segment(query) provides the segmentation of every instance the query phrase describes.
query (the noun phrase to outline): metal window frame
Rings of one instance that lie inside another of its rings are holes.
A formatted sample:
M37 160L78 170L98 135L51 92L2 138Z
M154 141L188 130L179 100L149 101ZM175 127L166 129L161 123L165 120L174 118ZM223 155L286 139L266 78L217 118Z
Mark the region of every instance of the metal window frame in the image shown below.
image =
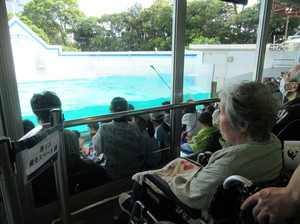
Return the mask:
M10 39L5 1L0 1L0 87L0 133L9 136L13 139L19 139L23 134L21 113L12 53ZM173 156L179 155L179 133L180 128L179 123L181 110L177 106L183 99L183 76L184 60L185 32L186 10L186 0L174 0L173 33L173 44L172 42L173 53L172 64L173 70L171 107L169 108L173 108L171 124L172 126L172 146L175 150ZM268 27L268 20L270 13L272 0L262 0L262 7L259 26L257 44L257 66L253 78L255 80L261 80L263 68L267 29ZM23 184L23 177L22 154L17 159L17 169L20 172L17 174L18 190L20 195L23 221L28 223L34 216L34 209L30 185ZM74 125L77 121L70 121L68 125ZM164 107L151 109L155 110L160 110Z

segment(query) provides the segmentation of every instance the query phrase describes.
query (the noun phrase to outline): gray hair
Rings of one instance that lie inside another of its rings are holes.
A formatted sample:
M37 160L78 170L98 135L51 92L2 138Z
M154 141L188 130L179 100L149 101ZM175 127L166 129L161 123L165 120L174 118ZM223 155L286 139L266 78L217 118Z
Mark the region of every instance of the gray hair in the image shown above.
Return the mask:
M276 121L277 117L278 109L278 105L275 99L270 92L262 83L258 82L247 82L245 81L240 84L225 89L220 96L221 100L224 105L225 112L228 118L230 123L233 128L239 129L245 126L245 122L249 123L249 127L245 133L254 140L260 142L265 141L269 139L271 130Z
M300 84L300 64L296 65L293 67L292 68L289 72L290 74L290 82L296 82ZM300 89L299 87L297 91L298 91L299 93Z

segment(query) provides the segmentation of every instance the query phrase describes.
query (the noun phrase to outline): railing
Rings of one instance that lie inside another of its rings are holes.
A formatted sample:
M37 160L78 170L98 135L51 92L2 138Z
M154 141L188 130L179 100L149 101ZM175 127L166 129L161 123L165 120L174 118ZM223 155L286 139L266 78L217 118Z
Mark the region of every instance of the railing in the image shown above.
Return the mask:
M1 154L0 161L0 183L7 215L8 223L13 224L25 223L22 216L20 199L16 193L18 188L16 182L14 181L15 175L14 176L15 170L15 154L28 148L28 144L22 144L26 139L26 135L18 141L22 147L17 148L10 147L11 145L15 146L17 144L12 144L8 138L3 138L0 143L0 150ZM132 117L141 114L149 113L167 110L171 110L171 117L172 115L172 110L181 109L189 105L200 105L218 102L219 98L213 98L211 99L187 102L185 103L173 104L150 108L116 113L67 121L64 122L64 127L71 127L79 125L82 125L94 122L99 122L124 117ZM66 176L65 157L63 140L61 137L59 143L61 150L59 153L58 159L55 163L55 173L57 184L58 196L60 208L60 214L64 223L71 223L70 218L71 214L68 201L67 179ZM53 119L51 126L63 125L61 111L56 110L52 110L51 115ZM172 139L172 141L179 141L180 133L177 133L178 139ZM62 129L60 129L60 136L62 136Z
M212 103L219 102L219 98L210 98L212 99L200 100L196 101L184 102L177 104L172 104L155 107L147 108L145 109L131 110L123 112L119 112L110 114L103 115L84 118L65 121L64 125L66 128L81 125L83 125L96 122L100 122L125 117L132 117L136 115L150 113L162 111L167 110L171 110L183 108L189 105L199 105L208 104Z

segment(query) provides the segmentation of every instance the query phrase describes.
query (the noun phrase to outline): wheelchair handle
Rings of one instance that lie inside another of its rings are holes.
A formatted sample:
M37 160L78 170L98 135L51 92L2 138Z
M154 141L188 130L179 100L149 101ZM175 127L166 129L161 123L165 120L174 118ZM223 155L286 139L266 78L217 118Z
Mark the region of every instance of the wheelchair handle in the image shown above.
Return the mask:
M233 186L238 184L239 185L243 185L247 187L250 187L253 183L252 181L242 176L238 175L234 175L227 177L223 183L223 188L226 190L230 189Z

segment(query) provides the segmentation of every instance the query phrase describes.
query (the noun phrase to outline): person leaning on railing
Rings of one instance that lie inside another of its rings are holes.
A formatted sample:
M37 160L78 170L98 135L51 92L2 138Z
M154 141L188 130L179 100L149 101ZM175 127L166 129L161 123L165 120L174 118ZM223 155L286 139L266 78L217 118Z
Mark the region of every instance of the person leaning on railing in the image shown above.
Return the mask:
M101 124L99 129L94 138L93 143L94 150L99 153L104 155L105 161L103 165L107 173L108 177L112 180L118 179L123 177L127 177L133 173L138 172L141 168L141 162L139 156L141 149L140 141L141 137L139 127L134 123L130 121L125 117L117 118L109 122ZM128 104L127 100L121 97L114 97L111 102L110 108L110 112L115 113L129 110L128 109Z

